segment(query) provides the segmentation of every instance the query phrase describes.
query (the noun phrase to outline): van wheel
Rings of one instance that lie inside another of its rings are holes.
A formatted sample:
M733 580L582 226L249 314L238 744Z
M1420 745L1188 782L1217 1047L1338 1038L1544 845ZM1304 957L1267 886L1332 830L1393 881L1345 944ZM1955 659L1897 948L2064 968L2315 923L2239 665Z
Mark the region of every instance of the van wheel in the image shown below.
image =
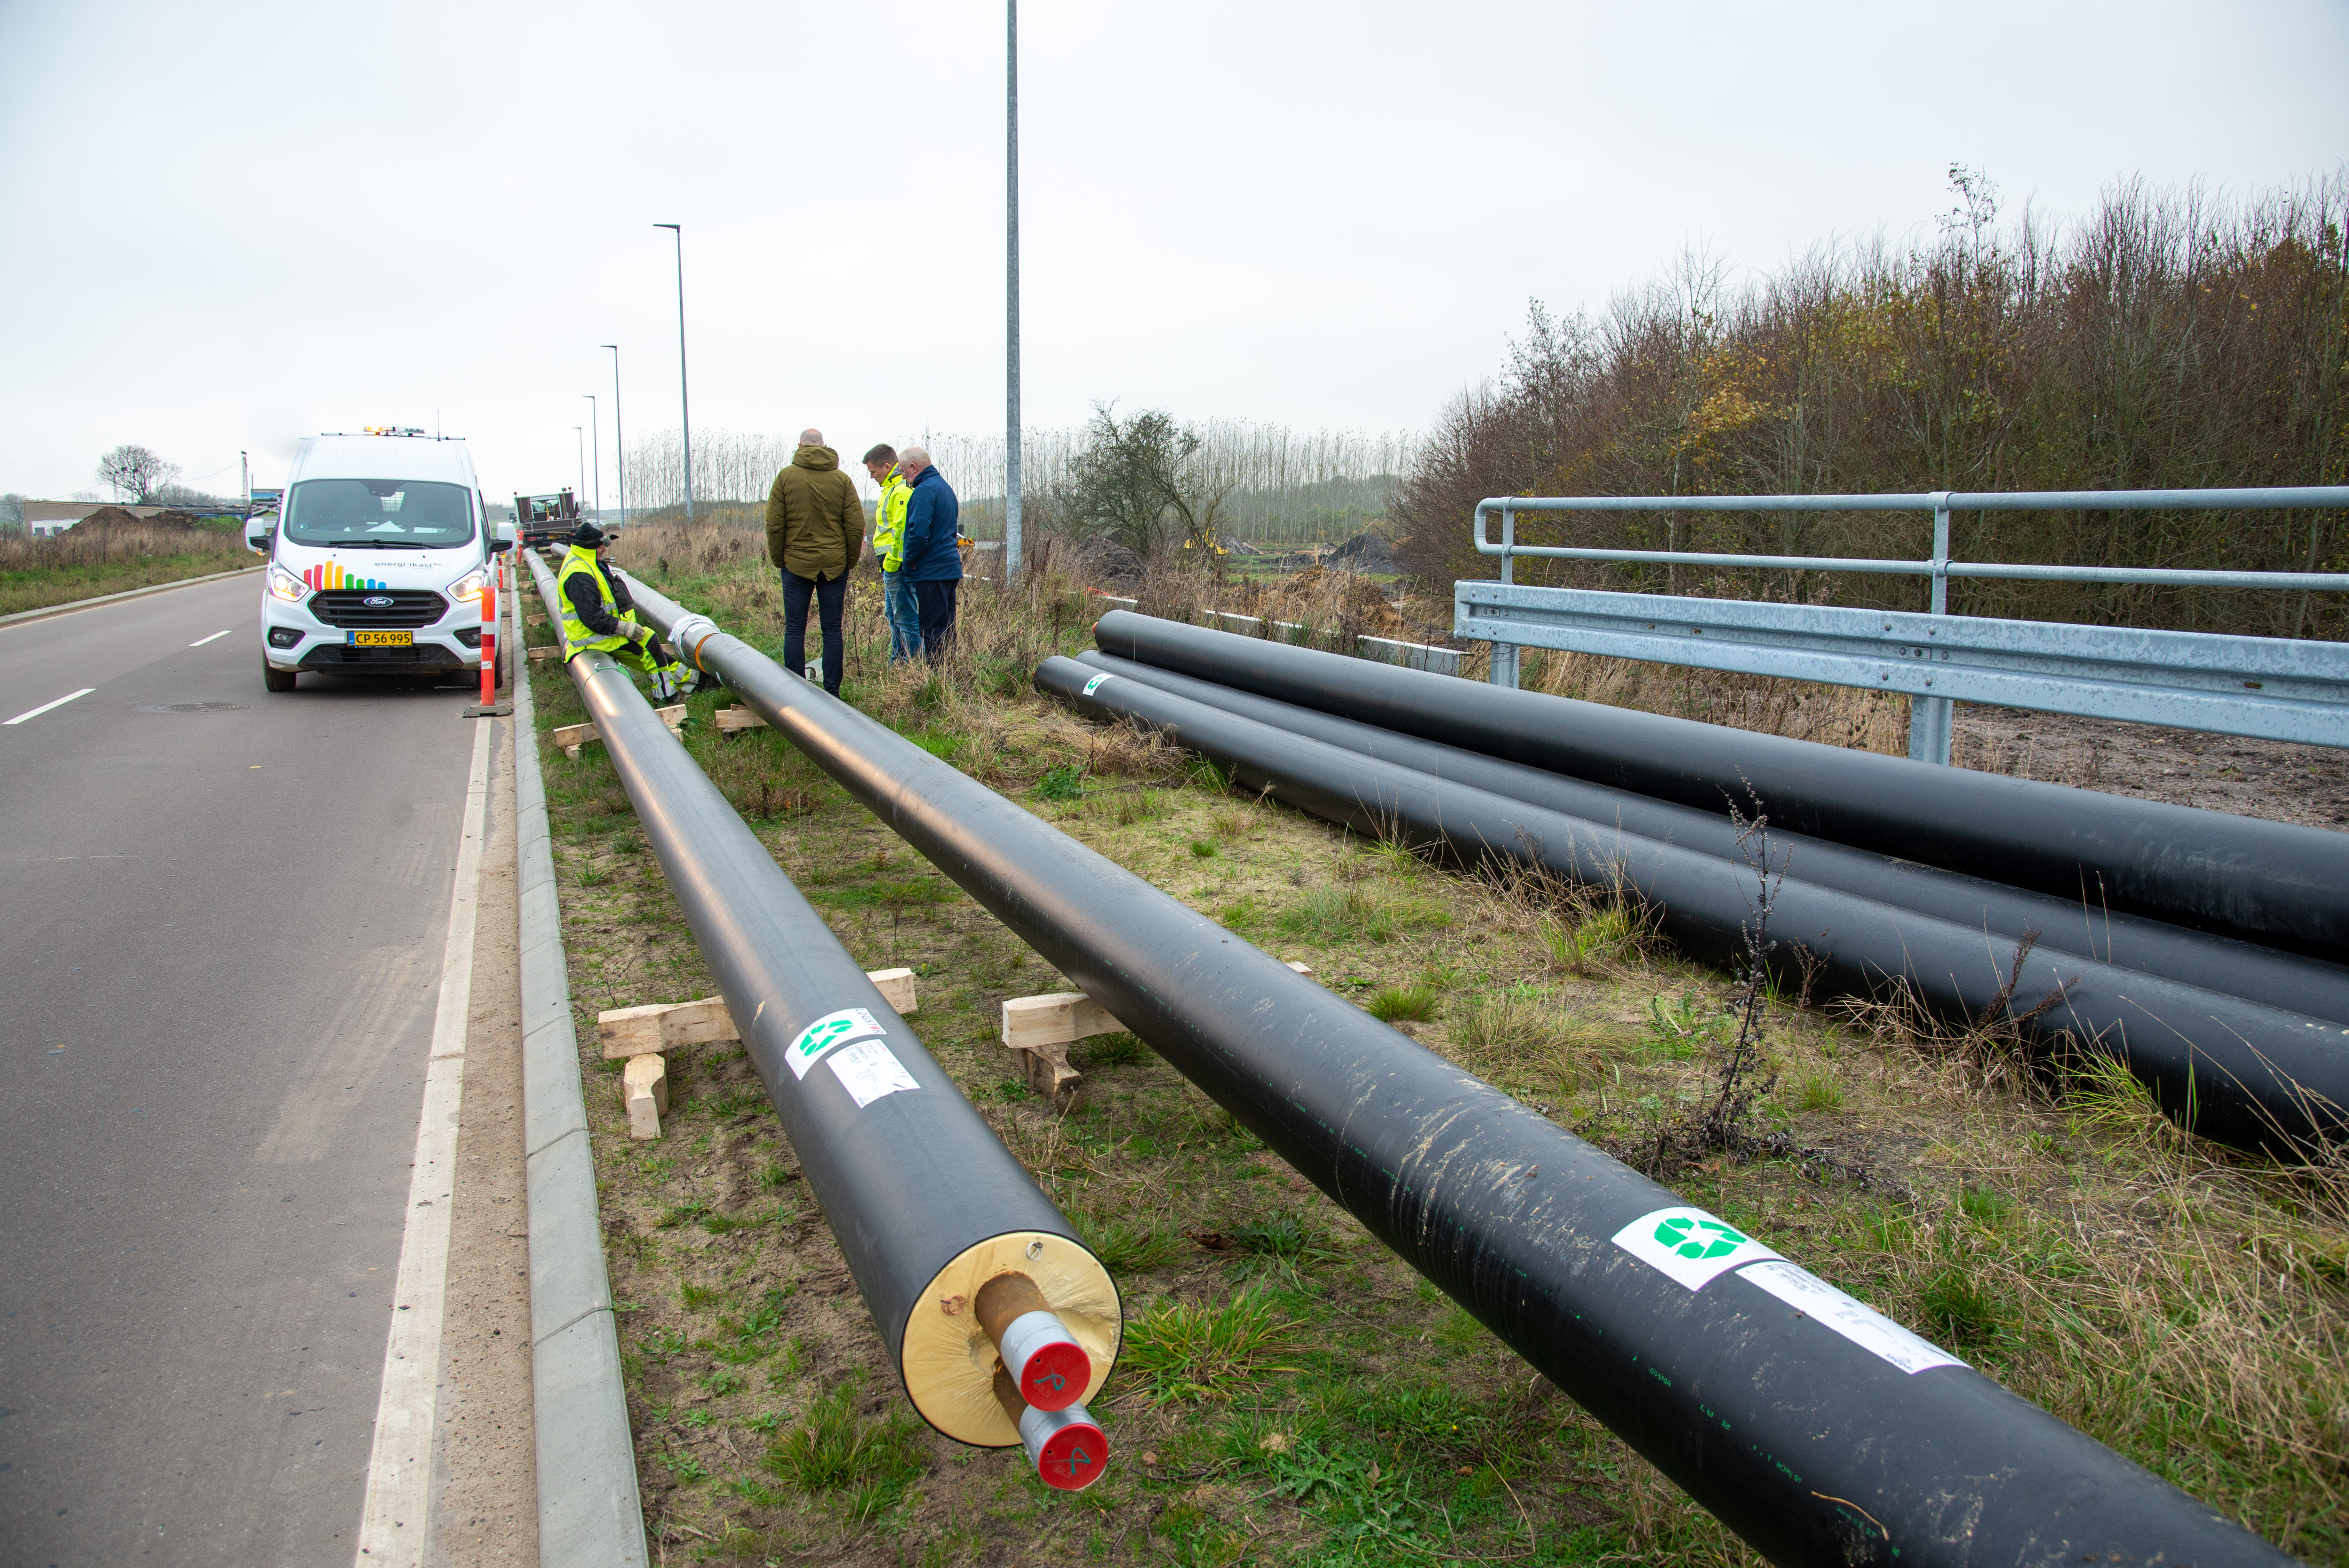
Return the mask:
M265 690L272 693L281 693L293 692L296 687L297 671L281 671L264 663L264 675Z

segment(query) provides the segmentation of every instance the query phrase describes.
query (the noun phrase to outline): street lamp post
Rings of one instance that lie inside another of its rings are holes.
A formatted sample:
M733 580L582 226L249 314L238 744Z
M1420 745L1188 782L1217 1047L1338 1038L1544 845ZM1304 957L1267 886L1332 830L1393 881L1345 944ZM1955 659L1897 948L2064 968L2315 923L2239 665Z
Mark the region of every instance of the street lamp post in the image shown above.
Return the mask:
M588 495L586 477L585 437L583 427L574 427L579 450L579 495L583 500Z
M1006 514L1003 574L1007 583L1017 578L1021 558L1021 449L1019 206L1017 0L1007 0L1007 424Z
M581 395L591 403L591 417L589 429L589 449L591 456L591 470L594 486L595 508L599 524L601 521L599 425L595 397L592 395Z
M657 222L655 227L671 231L676 240L679 332L680 401L684 442L684 489L687 522L689 528L695 520L690 472L691 459L688 382L687 369L685 316L682 284L681 224Z
M619 356L617 345L606 344L599 346L614 352L616 449L616 483L620 513L619 523L624 531L626 523L625 477L625 455L624 436L621 424L621 408L619 377Z

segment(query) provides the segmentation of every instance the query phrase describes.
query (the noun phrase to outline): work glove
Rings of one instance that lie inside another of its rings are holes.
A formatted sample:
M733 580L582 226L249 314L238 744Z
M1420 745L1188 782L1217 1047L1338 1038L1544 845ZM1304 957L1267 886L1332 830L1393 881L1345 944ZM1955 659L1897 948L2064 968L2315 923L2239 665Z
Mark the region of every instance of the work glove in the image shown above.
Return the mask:
M623 634L636 645L646 645L654 641L657 633L649 626L636 623L622 623Z

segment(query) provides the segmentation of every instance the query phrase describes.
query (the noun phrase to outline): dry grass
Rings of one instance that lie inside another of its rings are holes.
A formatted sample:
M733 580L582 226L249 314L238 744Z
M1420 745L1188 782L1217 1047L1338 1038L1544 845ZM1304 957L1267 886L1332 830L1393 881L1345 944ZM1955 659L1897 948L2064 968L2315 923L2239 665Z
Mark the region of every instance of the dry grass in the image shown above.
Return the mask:
M213 528L123 527L72 530L47 539L0 535L0 615L258 564L244 546L241 532Z

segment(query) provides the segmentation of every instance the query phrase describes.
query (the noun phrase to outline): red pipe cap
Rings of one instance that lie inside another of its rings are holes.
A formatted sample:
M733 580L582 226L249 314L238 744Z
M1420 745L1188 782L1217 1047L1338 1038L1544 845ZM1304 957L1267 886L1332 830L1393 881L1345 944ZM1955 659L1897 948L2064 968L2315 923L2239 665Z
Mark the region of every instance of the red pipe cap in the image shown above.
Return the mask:
M1039 1463L1039 1473L1047 1485L1058 1490L1082 1491L1105 1472L1109 1449L1103 1429L1090 1421L1077 1421L1061 1427L1044 1442Z
M1084 1397L1091 1378L1092 1364L1083 1347L1067 1339L1044 1344L1030 1356L1020 1372L1019 1389L1025 1402L1038 1410L1057 1411L1079 1403Z

